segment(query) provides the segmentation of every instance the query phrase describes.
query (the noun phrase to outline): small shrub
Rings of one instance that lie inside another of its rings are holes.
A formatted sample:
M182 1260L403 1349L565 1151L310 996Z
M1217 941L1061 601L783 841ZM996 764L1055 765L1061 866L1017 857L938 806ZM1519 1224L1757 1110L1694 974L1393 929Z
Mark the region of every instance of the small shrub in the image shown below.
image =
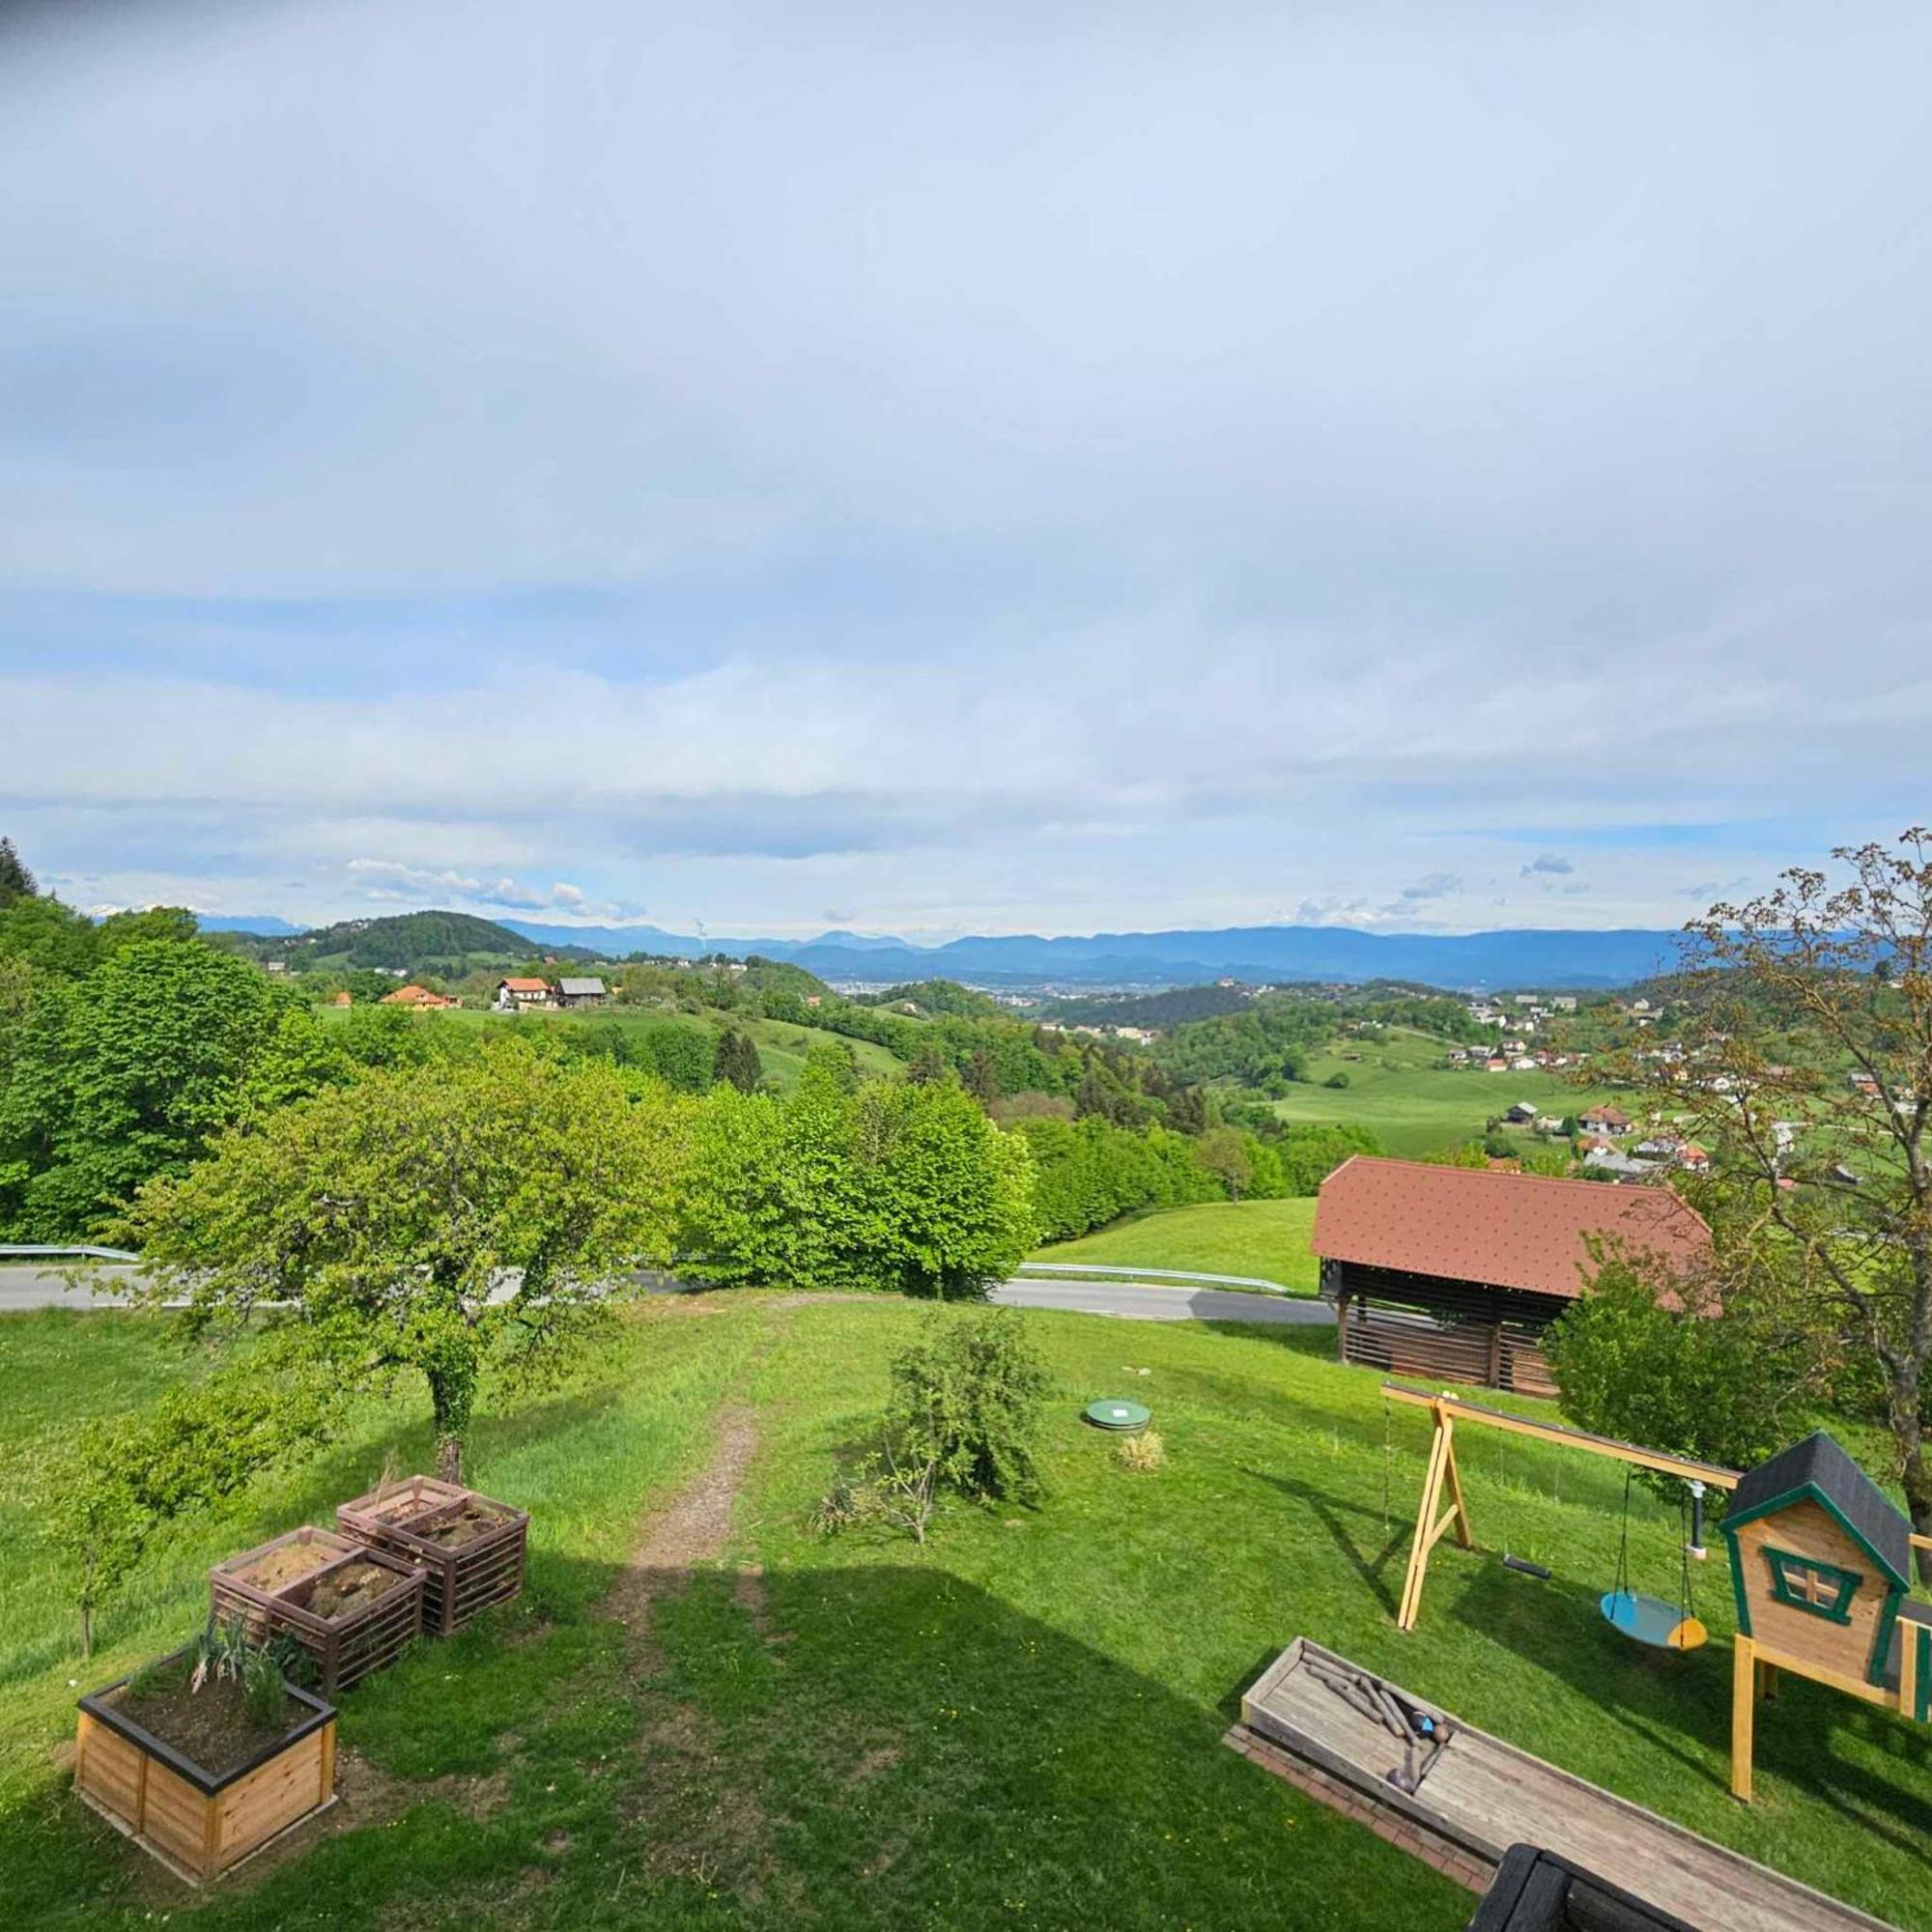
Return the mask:
M892 1364L894 1401L887 1425L888 1455L905 1468L931 1464L936 1482L978 1499L1028 1501L1037 1498L1043 1487L1035 1451L1051 1378L1016 1310L1001 1310L962 1321L940 1318Z
M1139 1473L1150 1473L1161 1467L1166 1460L1164 1441L1159 1434L1150 1429L1138 1435L1124 1437L1117 1444L1116 1457L1125 1469Z
M853 1469L840 1470L811 1516L811 1526L821 1534L830 1535L875 1524L904 1532L923 1545L936 1503L937 1466L933 1460L905 1461L889 1440Z
M942 1487L980 1500L1033 1501L1042 1489L1035 1449L1050 1380L1044 1365L1014 1311L1003 1310L961 1321L938 1316L892 1366L894 1405L882 1423L876 1448L857 1464L838 1471L810 1517L811 1527L826 1536L871 1525L902 1531L923 1544Z
M1350 1072L1339 1069L1324 1079L1322 1084L1325 1088L1333 1090L1346 1090L1351 1085Z

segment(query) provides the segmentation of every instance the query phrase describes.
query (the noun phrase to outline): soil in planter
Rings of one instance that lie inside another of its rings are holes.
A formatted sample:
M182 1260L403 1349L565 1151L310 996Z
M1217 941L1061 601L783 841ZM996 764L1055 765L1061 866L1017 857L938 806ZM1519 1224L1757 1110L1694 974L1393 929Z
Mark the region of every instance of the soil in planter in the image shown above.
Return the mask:
M316 1584L303 1607L318 1617L332 1621L376 1604L404 1580L393 1571L367 1561L355 1561L340 1567Z
M189 1688L191 1664L180 1661L116 1690L105 1701L190 1761L209 1776L217 1778L281 1739L306 1713L293 1698L284 1698L285 1717L280 1724L264 1725L249 1714L240 1683L210 1678L197 1692Z
M328 1562L338 1552L317 1541L288 1545L270 1552L242 1573L241 1579L261 1590L273 1593Z
M500 1528L511 1520L509 1512L487 1502L472 1500L461 1505L435 1522L412 1524L412 1534L444 1548L461 1548Z

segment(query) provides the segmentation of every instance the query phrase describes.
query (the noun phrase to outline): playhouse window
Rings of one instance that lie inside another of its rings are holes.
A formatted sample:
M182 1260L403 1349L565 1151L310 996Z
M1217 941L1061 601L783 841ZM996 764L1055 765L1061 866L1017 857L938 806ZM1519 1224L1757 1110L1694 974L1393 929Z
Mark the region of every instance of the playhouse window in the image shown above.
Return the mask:
M1769 1566L1775 1601L1840 1624L1850 1623L1850 1605L1863 1579L1859 1574L1820 1560L1767 1547L1763 1551Z

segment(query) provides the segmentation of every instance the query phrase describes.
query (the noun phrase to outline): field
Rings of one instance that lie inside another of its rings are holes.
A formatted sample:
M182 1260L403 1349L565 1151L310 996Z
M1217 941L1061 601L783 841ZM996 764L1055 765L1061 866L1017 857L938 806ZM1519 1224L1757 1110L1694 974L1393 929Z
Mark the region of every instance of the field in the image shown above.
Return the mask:
M434 1015L431 1023L446 1020L463 1025L502 1029L610 1023L646 1027L678 1026L716 1033L728 1025L750 1035L756 1044L765 1074L781 1092L789 1092L795 1085L811 1046L830 1041L850 1047L864 1075L883 1077L899 1069L900 1064L887 1049L873 1042L848 1038L818 1028L803 1027L762 1018L752 1019L721 1009L708 1009L701 1014L613 1007L564 1013L507 1015L472 1009L456 1009ZM340 1009L319 1009L325 1019L339 1016Z
M1398 1635L1391 1615L1427 1435L1424 1416L1382 1411L1373 1376L1327 1360L1328 1336L1024 1314L1059 1384L1045 1449L1052 1492L1040 1509L948 1507L927 1547L862 1532L826 1540L806 1524L840 1448L864 1437L891 1358L931 1315L911 1303L735 1294L647 1304L582 1378L478 1422L471 1477L533 1511L529 1593L453 1643L429 1645L344 1700L341 1803L329 1816L209 1895L188 1894L73 1803L56 1758L77 1694L189 1631L203 1609L207 1562L327 1509L428 1446L413 1391L355 1411L336 1450L171 1541L83 1664L35 1488L49 1453L84 1415L140 1406L185 1364L147 1317L57 1312L0 1321L0 1922L39 1927L382 1928L433 1932L632 1925L1403 1927L1451 1932L1470 1902L1429 1869L1236 1757L1219 1743L1239 1690L1293 1635L1305 1631L1505 1737L1906 1926L1931 1926L1932 1771L1922 1731L1797 1681L1761 1719L1756 1809L1727 1798L1729 1588L1719 1552L1697 1586L1716 1641L1685 1657L1629 1647L1596 1614L1614 1561L1620 1474L1609 1464L1471 1431L1459 1446L1478 1535L1552 1566L1548 1584L1443 1545L1418 1633ZM1167 1466L1137 1475L1077 1419L1081 1403L1119 1389L1126 1362L1167 1442ZM1632 1535L1634 1576L1667 1588L1674 1519L1645 1500Z
M1314 1198L1193 1205L1153 1212L1118 1222L1096 1233L1037 1250L1034 1259L1178 1269L1264 1278L1309 1294L1317 1293L1319 1265L1309 1246L1316 1205Z
M1329 1122L1367 1127L1378 1135L1387 1152L1410 1158L1438 1151L1482 1136L1487 1120L1521 1100L1558 1117L1579 1113L1587 1104L1610 1096L1572 1086L1560 1076L1542 1072L1454 1071L1435 1066L1447 1043L1408 1029L1391 1028L1379 1035L1337 1041L1308 1064L1305 1080L1273 1105L1282 1119L1297 1123ZM1347 1089L1330 1089L1321 1083L1339 1071L1350 1076Z

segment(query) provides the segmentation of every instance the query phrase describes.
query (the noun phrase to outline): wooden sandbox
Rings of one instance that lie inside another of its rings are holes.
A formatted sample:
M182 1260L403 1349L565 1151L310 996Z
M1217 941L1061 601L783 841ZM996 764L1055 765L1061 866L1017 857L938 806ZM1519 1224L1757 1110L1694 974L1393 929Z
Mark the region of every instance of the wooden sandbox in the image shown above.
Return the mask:
M115 1703L128 1678L79 1700L74 1776L76 1794L94 1810L189 1883L203 1884L216 1877L334 1801L336 1715L329 1703L291 1685L285 1690L297 1715L283 1737L217 1776L144 1728Z
M399 1479L336 1509L337 1527L346 1535L419 1568L424 1576L423 1627L432 1634L449 1635L489 1606L516 1598L524 1585L528 1515L469 1489L419 1475Z
M251 1641L261 1643L282 1634L293 1638L315 1656L322 1693L331 1695L392 1662L421 1631L426 1574L406 1560L326 1529L304 1526L214 1566L210 1575L212 1605L216 1618L242 1617Z

